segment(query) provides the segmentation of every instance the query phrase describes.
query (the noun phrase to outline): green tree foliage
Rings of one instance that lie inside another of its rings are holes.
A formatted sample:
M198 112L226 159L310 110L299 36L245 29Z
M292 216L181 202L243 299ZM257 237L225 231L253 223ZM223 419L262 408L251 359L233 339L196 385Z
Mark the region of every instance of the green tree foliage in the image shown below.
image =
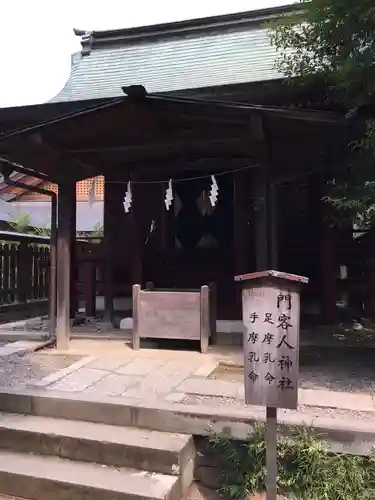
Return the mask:
M46 222L40 227L35 227L31 226L31 214L27 212L23 212L19 211L18 213L12 214L9 220L9 224L13 231L20 233L29 234L34 234L40 236L51 236L51 230L50 223ZM103 237L104 231L103 224L96 222L93 227L92 232L81 232L77 231L77 237L85 237L90 236L99 238Z
M302 9L284 16L272 25L272 41L279 51L277 69L292 82L310 85L322 84L330 98L345 112L348 118L363 119L363 132L353 137L347 163L338 176L330 182L331 186L329 200L341 213L347 219L352 219L359 214L362 221L375 219L375 169L375 121L371 106L375 106L375 0L301 0Z
M20 233L31 233L31 225L30 227L31 215L27 212L18 212L11 215L8 222L13 231Z

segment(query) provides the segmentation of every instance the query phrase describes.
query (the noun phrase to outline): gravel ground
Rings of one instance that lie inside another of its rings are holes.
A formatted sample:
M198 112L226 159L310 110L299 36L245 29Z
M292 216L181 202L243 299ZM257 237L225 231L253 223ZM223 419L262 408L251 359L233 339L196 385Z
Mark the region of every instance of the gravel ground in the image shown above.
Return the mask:
M349 416L352 419L360 421L375 422L375 412L362 412L351 410L322 407L299 405L298 412L303 413L310 417L315 418L319 417L339 419L340 420L347 420ZM242 409L246 407L243 400L231 398L211 396L187 395L181 402L182 404L201 405L206 405L215 408L231 408ZM279 415L287 415L295 412L295 410L279 409ZM261 407L255 407L261 409Z
M55 355L39 353L34 353L23 356L15 355L4 357L0 359L0 388L20 388L25 387L30 383L40 380L50 374L67 367L80 359L80 356L66 355Z
M319 348L309 348L301 349L300 358L299 387L306 389L323 389L343 392L362 393L368 393L373 394L375 391L375 349L367 347L363 348L359 347L323 347ZM243 382L243 369L240 367L228 367L222 366L209 377L224 380L239 382Z
M325 389L338 391L374 394L375 390L375 349L371 348L332 348L311 349L305 353L301 352L300 369L300 387L307 389Z

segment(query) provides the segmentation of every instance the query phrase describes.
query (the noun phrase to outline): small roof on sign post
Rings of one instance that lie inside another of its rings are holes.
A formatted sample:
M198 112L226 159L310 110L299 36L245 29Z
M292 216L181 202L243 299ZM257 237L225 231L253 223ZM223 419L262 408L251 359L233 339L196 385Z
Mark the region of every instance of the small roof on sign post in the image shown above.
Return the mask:
M266 270L262 271L257 272L244 274L235 276L234 279L237 282L242 282L254 280L263 280L266 278L285 280L288 281L301 284L307 284L309 280L307 277L302 276L283 272L272 270Z

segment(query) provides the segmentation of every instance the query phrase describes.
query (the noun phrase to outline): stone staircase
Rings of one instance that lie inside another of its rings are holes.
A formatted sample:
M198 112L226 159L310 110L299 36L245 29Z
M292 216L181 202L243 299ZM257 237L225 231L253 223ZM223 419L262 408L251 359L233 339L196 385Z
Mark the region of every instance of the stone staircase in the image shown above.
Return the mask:
M192 436L130 427L125 427L81 421L12 413L0 413L0 495L7 495L36 500L180 500L192 482L194 473L195 451Z

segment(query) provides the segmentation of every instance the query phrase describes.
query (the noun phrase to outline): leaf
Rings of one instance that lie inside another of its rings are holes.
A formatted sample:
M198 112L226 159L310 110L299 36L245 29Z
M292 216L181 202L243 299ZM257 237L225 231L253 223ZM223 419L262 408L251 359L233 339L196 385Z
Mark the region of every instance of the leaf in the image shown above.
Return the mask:
M362 218L366 224L373 224L375 216L375 186L373 180L375 153L375 122L372 111L375 101L375 9L373 0L301 0L303 11L286 15L269 25L271 32L271 40L278 51L276 69L285 75L289 84L323 88L325 95L348 119L357 118L363 122L363 127L353 128L351 140L349 138L347 151L343 150L344 158L334 171L335 183L327 182L326 200L334 210L336 224L352 225L357 218Z

